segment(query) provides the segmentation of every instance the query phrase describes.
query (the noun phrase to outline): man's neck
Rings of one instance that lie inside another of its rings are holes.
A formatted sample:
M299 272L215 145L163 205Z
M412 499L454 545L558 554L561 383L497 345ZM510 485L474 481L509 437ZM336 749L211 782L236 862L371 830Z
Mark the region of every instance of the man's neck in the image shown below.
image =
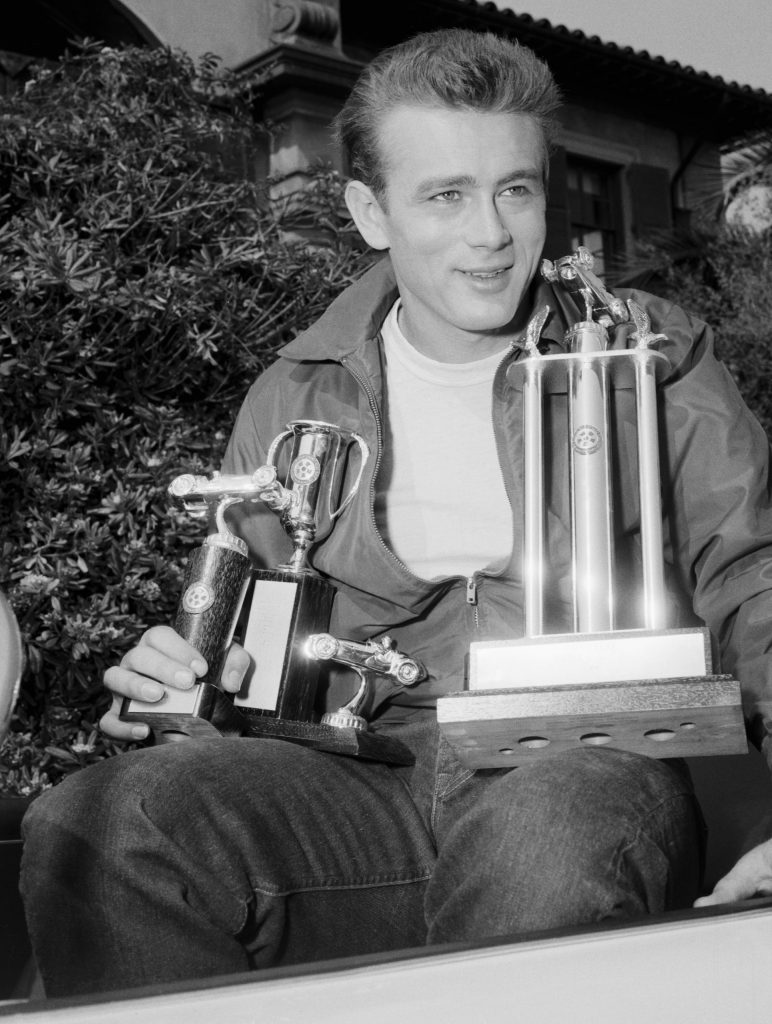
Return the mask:
M495 333L489 332L483 333L463 332L459 330L450 331L441 338L434 338L431 331L423 330L420 323L416 323L403 303L399 307L398 320L399 328L408 342L420 353L438 362L451 363L471 363L505 351L518 336L519 331L510 326Z

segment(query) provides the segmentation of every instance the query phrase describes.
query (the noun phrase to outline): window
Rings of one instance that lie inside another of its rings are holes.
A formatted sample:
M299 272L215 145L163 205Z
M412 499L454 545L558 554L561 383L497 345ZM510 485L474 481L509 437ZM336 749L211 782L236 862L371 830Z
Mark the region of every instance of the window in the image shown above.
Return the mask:
M566 168L567 178L567 202L570 227L572 252L581 245L590 250L595 258L595 272L602 278L612 256L620 247L619 178L618 169L612 165L578 158L568 155Z

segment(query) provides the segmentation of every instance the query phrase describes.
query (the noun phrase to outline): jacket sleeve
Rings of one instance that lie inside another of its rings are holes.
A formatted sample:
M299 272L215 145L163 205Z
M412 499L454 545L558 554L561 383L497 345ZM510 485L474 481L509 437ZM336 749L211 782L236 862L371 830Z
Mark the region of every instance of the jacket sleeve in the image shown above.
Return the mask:
M712 330L671 305L654 329L668 336L663 348L675 369L662 388L663 458L663 488L672 559L686 589L692 593L694 611L706 623L717 640L721 656L721 670L733 674L741 683L745 713L751 740L762 749L772 770L772 513L772 495L770 491L770 447L763 429L744 403L732 378L715 356Z

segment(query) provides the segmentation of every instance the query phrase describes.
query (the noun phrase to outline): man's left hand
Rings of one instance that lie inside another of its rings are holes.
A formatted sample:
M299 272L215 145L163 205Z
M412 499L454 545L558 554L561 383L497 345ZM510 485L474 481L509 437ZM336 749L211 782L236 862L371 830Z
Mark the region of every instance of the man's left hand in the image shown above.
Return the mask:
M718 881L712 893L696 900L693 906L703 907L738 901L761 895L772 895L772 838L752 849L740 858L731 871Z

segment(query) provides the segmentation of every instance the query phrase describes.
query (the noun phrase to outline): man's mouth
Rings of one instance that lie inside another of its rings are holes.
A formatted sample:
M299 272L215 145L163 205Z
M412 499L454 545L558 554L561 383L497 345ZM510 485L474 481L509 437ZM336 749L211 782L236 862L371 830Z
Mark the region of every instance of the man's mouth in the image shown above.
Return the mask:
M511 268L507 267L498 268L487 270L463 270L462 273L473 278L483 280L496 278L507 272Z

